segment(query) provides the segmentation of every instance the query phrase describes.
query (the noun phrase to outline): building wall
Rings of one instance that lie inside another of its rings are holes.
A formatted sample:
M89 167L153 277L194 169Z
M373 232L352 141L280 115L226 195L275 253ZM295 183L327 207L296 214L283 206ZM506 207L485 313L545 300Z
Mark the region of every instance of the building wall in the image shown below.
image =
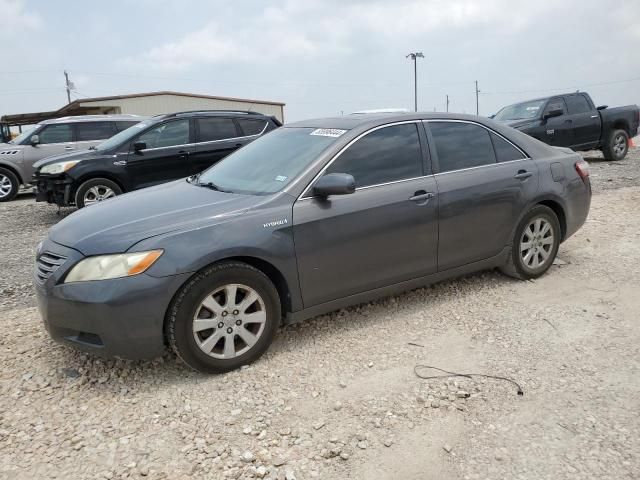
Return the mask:
M149 116L180 111L213 109L230 110L250 110L276 117L284 123L283 107L279 105L245 102L172 95L157 95L150 96L80 103L82 107L99 107L103 112L105 107L111 107L115 110L108 112L110 113L135 114Z

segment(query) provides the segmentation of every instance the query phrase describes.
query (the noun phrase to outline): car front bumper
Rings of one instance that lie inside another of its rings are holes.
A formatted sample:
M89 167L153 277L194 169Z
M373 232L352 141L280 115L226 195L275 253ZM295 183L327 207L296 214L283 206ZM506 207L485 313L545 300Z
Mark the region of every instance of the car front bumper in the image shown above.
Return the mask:
M85 257L78 252L46 240L40 250L38 260L42 259L42 253L64 258L60 266L43 281L41 260L37 262L34 274L34 282L39 309L46 329L54 340L102 356L135 359L153 358L162 354L165 348L163 328L166 311L173 296L190 274L184 274L158 278L143 273L135 276L108 280L81 282L65 284L61 281L72 266Z
M64 174L56 175L49 175L35 174L31 183L36 186L36 201L41 203L45 201L60 206L67 206L73 204L72 189L73 180Z

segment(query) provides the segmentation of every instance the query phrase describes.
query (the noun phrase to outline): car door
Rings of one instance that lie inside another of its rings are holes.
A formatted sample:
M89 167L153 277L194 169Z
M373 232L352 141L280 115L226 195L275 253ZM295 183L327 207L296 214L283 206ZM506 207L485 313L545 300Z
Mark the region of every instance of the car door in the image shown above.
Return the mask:
M567 118L571 121L571 125L573 132L573 141L570 146L583 149L597 146L600 140L601 124L601 119L599 113L583 94L577 93L564 96L568 110L568 114Z
M117 132L113 121L94 121L92 122L82 122L74 123L75 131L75 150L85 150L98 144L116 134Z
M142 133L131 142L126 167L131 182L132 188L137 189L189 176L191 172L190 156L194 151L194 146L191 140L191 121L187 118L167 120L154 126ZM144 143L146 147L136 152L134 143Z
M570 147L574 142L574 133L572 127L572 121L568 115L567 107L562 97L554 97L549 100L543 111L541 130L542 130L540 140L550 145L564 147ZM545 119L545 115L556 110L563 110L561 115Z
M24 159L23 170L25 177L25 181L30 181L34 172L33 164L37 161L51 156L66 153L73 152L75 149L73 128L71 124L49 124L33 134L38 136L38 143L33 145L28 142L24 150ZM29 139L33 139L33 135Z
M538 189L538 173L536 164L517 147L500 135L476 123L461 121L434 120L426 123L433 155L439 202L439 218L438 270L442 271L490 258L500 253L510 241L512 233L525 207Z
M354 176L356 183L355 194L337 195L325 199L312 196L312 185L293 206L293 228L300 283L304 304L308 307L362 292L430 274L435 272L438 237L436 184L424 156L426 137L414 121L375 128L362 135L340 152L325 168L321 175L332 173L347 173Z
M191 160L192 166L192 174L198 173L208 168L219 161L232 152L247 143L248 139L244 137L234 119L226 117L212 116L207 117L200 117L195 119L196 139L195 152Z

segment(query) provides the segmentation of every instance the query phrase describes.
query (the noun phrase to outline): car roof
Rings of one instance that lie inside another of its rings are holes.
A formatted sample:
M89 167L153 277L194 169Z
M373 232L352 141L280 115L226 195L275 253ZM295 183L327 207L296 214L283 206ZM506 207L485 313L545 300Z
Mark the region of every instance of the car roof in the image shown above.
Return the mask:
M287 124L286 123L285 128L331 128L349 130L361 127L373 127L389 123L418 120L435 120L439 119L454 120L464 120L485 123L485 118L480 116L472 115L449 113L427 112L412 112L410 113L375 113L353 114L334 117L310 119Z
M135 121L139 122L144 120L149 117L130 114L109 114L105 115L88 115L70 116L46 120L38 123L41 125L67 123L88 122L111 121Z

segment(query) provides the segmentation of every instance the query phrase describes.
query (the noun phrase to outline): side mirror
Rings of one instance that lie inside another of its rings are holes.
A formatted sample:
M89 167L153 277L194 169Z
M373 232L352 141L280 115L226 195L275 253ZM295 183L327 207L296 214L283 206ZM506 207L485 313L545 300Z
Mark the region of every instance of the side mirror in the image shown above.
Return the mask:
M30 144L33 146L35 146L39 144L40 143L39 136L36 134L35 134L30 137Z
M327 197L331 195L338 195L351 194L355 192L355 180L352 175L344 173L331 173L323 176L314 184L313 191L314 195L321 197Z
M600 105L602 106L598 106L597 109L598 110L603 110L609 107L607 106L609 105Z
M133 145L134 151L135 153L139 153L141 151L146 149L147 147L146 143L144 142L135 142Z
M543 115L543 119L546 120L550 118L561 116L565 113L562 109L554 109L547 112Z

